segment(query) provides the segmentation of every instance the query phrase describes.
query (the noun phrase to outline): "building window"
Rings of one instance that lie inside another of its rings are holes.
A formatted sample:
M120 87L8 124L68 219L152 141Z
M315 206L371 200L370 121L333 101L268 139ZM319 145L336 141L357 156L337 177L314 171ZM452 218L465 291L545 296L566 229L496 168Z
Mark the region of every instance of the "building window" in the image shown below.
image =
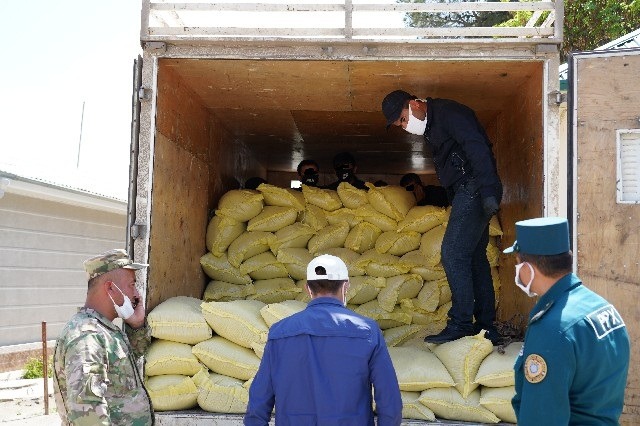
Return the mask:
M640 129L625 129L617 131L617 180L616 182L617 202L622 203L640 204Z

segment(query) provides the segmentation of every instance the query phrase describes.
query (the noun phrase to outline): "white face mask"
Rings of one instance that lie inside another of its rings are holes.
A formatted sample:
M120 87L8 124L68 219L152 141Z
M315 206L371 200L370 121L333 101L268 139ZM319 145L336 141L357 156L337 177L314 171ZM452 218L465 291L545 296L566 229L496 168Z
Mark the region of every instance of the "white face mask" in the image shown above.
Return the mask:
M533 297L538 295L531 291L531 286L535 275L535 271L529 263L523 262L515 265L516 272L515 273L515 284L529 297ZM529 283L525 285L520 278L520 271L522 266L526 263L529 268L531 273L531 277Z
M343 304L346 308L347 304L347 290L348 292L347 284L344 284L342 290L343 288Z
M420 120L414 116L413 116L411 108L411 104L409 102L409 108L408 121L405 130L409 133L416 135L424 135L427 123L426 116L424 120Z
M112 301L117 314L121 318L125 320L131 317L134 313L134 309L132 304L130 298L121 291L118 286L113 283L123 296L124 301L122 306L118 306L109 293L109 296Z

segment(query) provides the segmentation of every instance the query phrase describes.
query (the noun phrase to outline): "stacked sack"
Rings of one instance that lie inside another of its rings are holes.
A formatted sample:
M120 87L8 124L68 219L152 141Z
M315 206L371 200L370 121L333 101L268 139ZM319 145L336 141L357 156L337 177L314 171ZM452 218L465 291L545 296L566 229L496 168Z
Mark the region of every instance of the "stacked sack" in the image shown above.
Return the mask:
M177 376L164 387L188 393L194 389L185 377L190 377L197 391L186 400L182 409L197 405L210 412L244 413L250 382L259 364L269 327L274 321L304 308L309 296L304 290L307 265L312 258L321 254L330 254L340 257L349 268L350 286L347 296L349 308L378 322L389 348L398 346L399 355L392 355L398 373L396 358L405 359L417 369L447 372L449 367L425 368L440 359L424 344L413 343L444 328L451 303L451 292L440 260L440 248L449 214L449 209L432 206L416 206L413 194L398 186L376 187L368 183L369 192L342 182L336 191L304 186L301 191L264 184L256 190L231 190L223 196L207 229L206 240L208 251L200 260L203 270L211 279L205 290L199 316L198 329L205 324L211 334L203 333L196 339L185 340L189 327L178 326L177 336L166 337L153 326L154 313L169 310L161 304L149 315L156 344L164 341L192 345L190 362L196 359L199 364L197 371L183 369L178 372L149 373L149 356L147 362L148 386L163 376ZM468 417L455 414L450 418L423 402L421 394L432 388L446 388L459 384L456 377L440 377L434 385L401 385L407 418L429 419L433 416L463 420ZM502 232L495 216L490 225L491 238L487 250L497 296L499 287L497 264L499 252L495 240ZM475 406L479 390L459 397ZM278 308L279 315L270 318L268 310ZM202 302L195 298L190 308L195 314L195 303ZM419 358L410 351L420 350ZM175 405L180 398L169 398ZM482 418L492 422L495 416ZM177 346L172 356L178 356Z
M255 300L237 300L225 302L206 302L190 297L174 297L157 306L147 317L154 340L145 359L145 381L155 411L190 409L197 406L209 412L242 414L246 412L249 396L248 391L262 358L269 329L276 322L305 309L306 303L294 300L268 304ZM384 333L401 391L404 418L433 421L437 418L482 423L515 422L515 415L510 402L515 392L513 366L522 343L511 343L502 354L490 342L479 334L440 345L427 344L420 338L409 339L411 324L388 329Z
M349 269L350 287L347 297L350 308L361 314L375 319L383 330L412 324L411 330L437 332L444 327L451 300L451 294L440 257L440 249L450 210L434 206L417 206L413 194L398 186L375 187L367 182L368 191L360 190L343 181L336 191L303 185L302 192L263 183L255 190L231 190L221 198L215 215L208 225L206 237L208 252L200 261L205 273L212 279L205 291L204 300L223 301L245 299L272 303L293 299L305 301L309 298L304 290L307 265L312 258L321 254L330 254L340 257ZM495 240L502 232L495 216L490 225L491 238L487 250L497 295L499 288L497 269L499 251Z

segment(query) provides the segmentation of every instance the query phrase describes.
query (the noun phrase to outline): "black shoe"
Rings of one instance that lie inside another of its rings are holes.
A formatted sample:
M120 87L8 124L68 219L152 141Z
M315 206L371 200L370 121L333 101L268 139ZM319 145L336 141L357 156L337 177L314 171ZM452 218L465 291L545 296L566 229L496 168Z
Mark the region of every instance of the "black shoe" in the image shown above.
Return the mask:
M453 326L447 325L440 333L436 335L432 335L425 337L424 341L430 343L440 344L452 341L468 336L473 335L473 333L470 329L469 331L462 330Z
M503 340L503 338L498 332L496 328L492 326L490 327L484 327L478 326L474 323L474 333L477 334L484 328L485 332L484 337L492 342L493 346L497 346L501 344Z

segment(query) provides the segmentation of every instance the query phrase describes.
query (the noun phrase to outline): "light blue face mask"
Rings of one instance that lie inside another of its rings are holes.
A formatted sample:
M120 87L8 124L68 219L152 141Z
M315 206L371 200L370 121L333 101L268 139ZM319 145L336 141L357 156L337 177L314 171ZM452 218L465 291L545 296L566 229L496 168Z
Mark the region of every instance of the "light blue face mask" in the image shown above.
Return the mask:
M515 265L516 272L515 273L515 284L529 297L533 297L538 295L531 291L531 287L535 274L533 267L527 262L523 262ZM522 266L526 263L529 268L531 273L531 277L529 283L525 285L520 278L520 271Z

